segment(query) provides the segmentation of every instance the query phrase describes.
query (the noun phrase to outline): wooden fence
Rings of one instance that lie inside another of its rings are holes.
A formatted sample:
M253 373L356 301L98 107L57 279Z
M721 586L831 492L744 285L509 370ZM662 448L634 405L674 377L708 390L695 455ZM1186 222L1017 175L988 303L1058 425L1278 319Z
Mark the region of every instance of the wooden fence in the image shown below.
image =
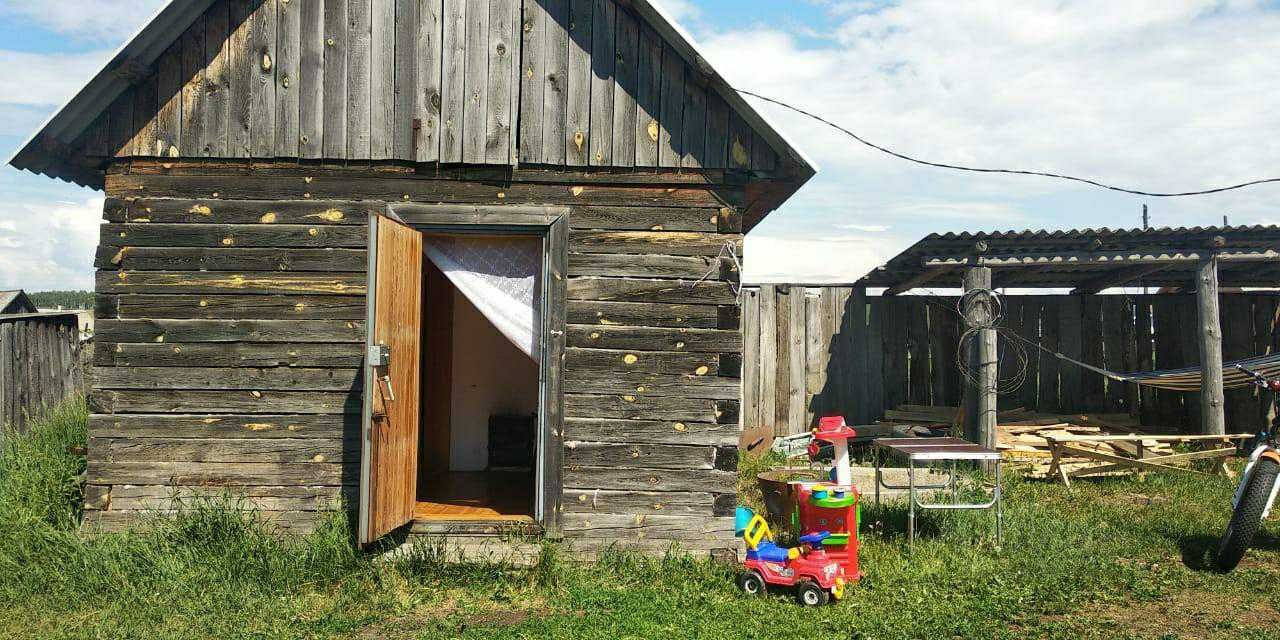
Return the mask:
M817 416L839 414L852 423L871 423L887 409L904 404L959 406L966 383L955 360L963 323L955 309L956 297L870 296L852 288L767 285L744 289L743 315L744 349L744 427L773 423L776 434L797 433L814 425ZM1141 371L1198 365L1194 295L1154 294L1150 295L1004 296L1001 328L1064 355L1112 371ZM1127 412L1140 417L1143 423L1173 432L1199 429L1199 394L1161 391L1119 383L1026 346L1027 364L1023 383L1000 397L1000 408L1024 407L1045 412ZM1223 294L1221 304L1224 360L1269 353L1280 347L1276 327L1279 296L1272 294ZM1250 389L1225 392L1228 432L1253 431L1269 417L1270 400ZM1002 381L1017 371L1016 340L1002 335L998 342Z
M75 313L43 313L33 314L0 315L0 426L8 425L22 429L30 419L69 396L83 391L84 375L80 360L80 334Z

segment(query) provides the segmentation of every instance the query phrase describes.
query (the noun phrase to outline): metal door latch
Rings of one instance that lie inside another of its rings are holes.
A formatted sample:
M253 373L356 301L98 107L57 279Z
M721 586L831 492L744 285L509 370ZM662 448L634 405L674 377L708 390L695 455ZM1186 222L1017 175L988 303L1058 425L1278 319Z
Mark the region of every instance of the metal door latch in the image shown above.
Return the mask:
M385 367L389 365L390 361L390 347L384 344L368 345L367 359L369 366L378 367Z

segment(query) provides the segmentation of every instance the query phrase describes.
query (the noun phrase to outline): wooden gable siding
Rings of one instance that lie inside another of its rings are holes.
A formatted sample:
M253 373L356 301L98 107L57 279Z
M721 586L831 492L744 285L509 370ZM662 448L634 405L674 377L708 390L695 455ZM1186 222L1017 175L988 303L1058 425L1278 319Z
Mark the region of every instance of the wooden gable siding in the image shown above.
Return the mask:
M382 160L476 164L774 170L777 153L737 115L707 83L706 77L665 44L646 22L617 0L219 0L162 55L150 75L124 94L90 128L78 144L85 155L127 157Z
M86 520L112 529L134 521L146 508L172 509L174 496L232 493L263 510L265 519L296 531L311 527L317 514L345 499L350 507L358 481L359 375L364 337L367 216L393 202L567 206L570 212L564 379L563 534L587 542L619 539L644 544L723 545L732 535L742 344L736 293L737 266L721 249L742 246L742 186L711 183L701 174L670 174L635 184L630 175L518 170L509 181L487 181L482 170L458 170L430 178L354 169L242 166L134 161L121 163L107 178L107 199L97 261L98 364L92 392Z

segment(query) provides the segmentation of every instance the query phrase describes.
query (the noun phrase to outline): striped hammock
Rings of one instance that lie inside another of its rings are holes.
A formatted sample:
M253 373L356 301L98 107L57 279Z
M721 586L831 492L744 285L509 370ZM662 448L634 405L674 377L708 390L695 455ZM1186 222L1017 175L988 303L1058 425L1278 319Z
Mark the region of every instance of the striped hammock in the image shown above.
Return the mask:
M1114 380L1163 389L1182 391L1198 391L1201 387L1202 368L1199 366L1146 372L1124 373L1112 372L1069 357L1026 339L1012 332L1007 333L1020 341L1066 362L1076 365ZM1254 384L1252 376L1238 369L1236 365L1241 365L1266 377L1280 377L1280 352L1271 355L1257 356L1225 362L1223 366L1223 389L1229 389L1246 387Z
M1113 379L1158 388L1182 391L1195 391L1201 388L1202 369L1198 366L1185 368L1138 373L1118 374L1111 373L1106 374ZM1252 376L1236 368L1236 365L1241 365L1266 377L1275 377L1280 375L1280 354L1273 354L1230 361L1223 364L1223 389L1246 387L1254 384Z

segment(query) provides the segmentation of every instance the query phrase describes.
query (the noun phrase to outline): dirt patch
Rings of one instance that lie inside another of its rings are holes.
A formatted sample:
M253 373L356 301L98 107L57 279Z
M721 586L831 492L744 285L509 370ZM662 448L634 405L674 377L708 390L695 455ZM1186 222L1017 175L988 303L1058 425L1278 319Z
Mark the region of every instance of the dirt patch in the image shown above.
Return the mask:
M1243 629L1273 629L1280 625L1280 611L1261 599L1248 600L1240 596L1204 591L1184 591L1162 601L1092 605L1072 614L1053 616L1043 621L1067 626L1081 631L1107 629L1117 634L1141 638L1161 638L1170 637L1214 640L1237 637Z

